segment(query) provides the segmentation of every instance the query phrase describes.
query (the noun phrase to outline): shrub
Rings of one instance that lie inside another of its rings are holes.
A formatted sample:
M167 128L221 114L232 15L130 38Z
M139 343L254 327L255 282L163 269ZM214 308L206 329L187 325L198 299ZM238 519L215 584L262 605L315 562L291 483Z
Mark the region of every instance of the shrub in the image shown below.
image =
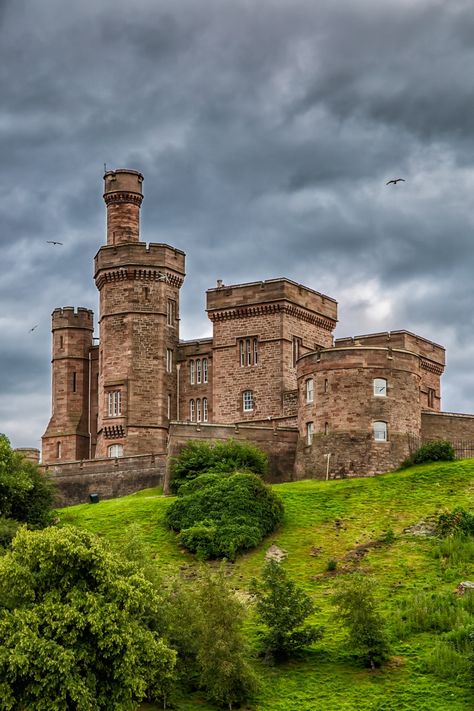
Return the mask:
M249 442L240 442L230 439L229 440L212 444L207 442L188 442L178 456L172 459L170 467L171 477L170 486L172 493L179 493L182 485L205 473L222 473L227 474L239 471L249 471L264 478L268 471L268 456L257 447Z
M271 558L264 566L261 580L252 579L250 591L255 596L257 614L265 629L259 633L267 656L277 661L286 659L312 643L322 636L323 628L312 625L304 625L305 620L314 610L314 604L305 592L289 579L281 564Z
M417 464L439 461L455 461L455 450L450 442L443 440L439 440L437 441L429 442L418 449L403 462L401 468L405 468Z
M332 572L336 570L337 568L337 560L333 559L329 559L327 563L327 567L326 568L328 572Z
M226 476L215 476L203 475L204 483L199 476L192 484L190 493L180 497L169 506L166 515L167 524L174 530L180 532L180 541L184 546L204 559L225 557L233 561L239 552L256 546L281 522L283 514L283 506L279 497L256 475L249 473L237 473Z
M444 512L439 515L436 525L436 531L440 536L445 537L458 534L469 535L474 535L474 514L471 513L460 507L459 507L450 512Z
M17 521L3 517L0 517L0 548L7 548L15 536L19 526L20 525Z

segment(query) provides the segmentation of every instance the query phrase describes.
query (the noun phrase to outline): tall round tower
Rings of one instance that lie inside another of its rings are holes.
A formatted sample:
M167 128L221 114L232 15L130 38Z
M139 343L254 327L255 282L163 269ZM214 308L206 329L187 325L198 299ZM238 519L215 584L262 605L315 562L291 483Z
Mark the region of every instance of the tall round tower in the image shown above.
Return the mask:
M146 244L140 241L139 215L142 198L143 175L133 170L116 170L105 173L104 199L107 207L107 245L101 248L95 258L95 281L100 293L100 329L97 444L96 457L124 456L165 450L169 420L176 415L176 360L179 337L179 291L184 279L184 253L165 244Z
M46 431L42 439L43 444L42 453L43 463L52 463L62 461L72 461L90 458L90 373L93 326L93 312L85 308L64 307L55 309L52 314L52 415Z

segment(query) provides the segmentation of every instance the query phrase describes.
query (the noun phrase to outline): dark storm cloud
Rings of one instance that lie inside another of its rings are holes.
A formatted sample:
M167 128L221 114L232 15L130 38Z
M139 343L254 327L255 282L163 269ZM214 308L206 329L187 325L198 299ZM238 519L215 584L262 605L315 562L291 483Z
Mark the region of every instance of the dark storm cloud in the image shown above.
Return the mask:
M167 242L187 251L187 278L182 291L182 338L209 335L204 293L219 277L230 283L285 275L341 300L339 335L404 327L446 344L450 366L445 384L446 409L474 410L474 379L471 375L474 279L472 196L474 189L472 120L473 106L474 20L470 1L406 0L391 4L370 0L302 0L160 1L87 0L66 6L59 0L0 2L0 306L0 430L8 431L17 446L37 441L49 418L50 312L58 305L82 305L96 310L97 296L92 279L92 258L104 239L105 224L101 182L103 166L137 168L145 174L142 239ZM406 177L397 187L384 185L390 177ZM46 240L63 241L64 247L50 248Z

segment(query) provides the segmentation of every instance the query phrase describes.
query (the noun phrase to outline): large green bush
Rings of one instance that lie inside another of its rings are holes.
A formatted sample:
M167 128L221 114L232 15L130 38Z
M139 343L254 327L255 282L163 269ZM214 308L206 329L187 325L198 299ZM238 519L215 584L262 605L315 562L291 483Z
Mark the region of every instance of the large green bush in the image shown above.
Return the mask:
M238 471L249 471L264 478L268 472L268 458L266 454L250 442L241 442L230 439L226 441L213 443L190 441L185 446L179 455L172 459L170 467L171 477L170 486L172 493L178 493L182 484L188 482L205 473L230 473Z
M438 461L455 461L455 450L450 442L443 440L437 440L426 444L417 449L413 454L404 461L401 468L405 468L417 464Z
M279 497L257 476L251 473L235 473L226 476L212 475L205 475L198 477L190 484L186 485L188 493L180 497L168 508L166 516L168 525L174 530L180 532L180 543L203 559L225 557L233 561L239 552L256 546L281 522L283 514L283 505Z
M38 467L13 450L6 435L0 434L0 517L11 519L25 523L32 527L44 527L51 522L54 497L54 488L46 476L40 473Z

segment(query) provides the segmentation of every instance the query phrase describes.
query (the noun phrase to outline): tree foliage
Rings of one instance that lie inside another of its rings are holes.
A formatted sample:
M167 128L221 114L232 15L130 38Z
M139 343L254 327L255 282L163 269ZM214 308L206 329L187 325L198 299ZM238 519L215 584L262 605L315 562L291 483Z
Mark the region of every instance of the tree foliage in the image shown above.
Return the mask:
M337 616L347 629L350 648L354 653L365 665L373 668L378 667L389 657L389 644L382 617L378 611L374 591L374 583L372 579L361 574L354 574L346 584L335 594L334 599L338 612Z
M38 466L27 460L20 454L13 450L6 435L0 434L0 517L26 523L30 526L41 528L47 525L51 522L52 515L51 511L54 500L54 488L46 476L40 473Z
M312 625L304 625L305 621L314 611L314 605L309 596L290 579L280 563L272 559L265 564L260 581L254 578L251 582L251 592L256 600L256 609L259 620L265 627L259 633L266 655L278 661L290 657L303 648L311 644L322 636L323 628Z
M256 475L249 473L235 473L227 476L206 474L187 485L185 490L190 492L180 497L169 506L166 515L167 524L174 530L180 532L180 542L191 551L196 553L203 559L225 557L233 561L239 552L256 546L281 522L283 515L283 505L279 497Z
M151 583L132 565L119 559L104 543L89 533L71 528L48 528L42 531L29 531L23 528L17 534L10 549L0 560L0 710L5 711L32 709L39 711L122 711L135 709L140 701L147 697L159 699L165 696L173 677L175 654L162 639L160 623L160 600Z
M238 471L249 471L264 478L268 471L268 458L266 454L250 442L241 442L230 439L213 443L194 441L189 441L182 450L178 456L172 459L170 467L171 477L170 486L172 493L178 493L182 484L188 482L205 473L232 473Z
M443 440L439 440L427 443L419 448L403 462L402 467L403 468L417 464L439 461L455 461L455 451L453 446L450 442Z

